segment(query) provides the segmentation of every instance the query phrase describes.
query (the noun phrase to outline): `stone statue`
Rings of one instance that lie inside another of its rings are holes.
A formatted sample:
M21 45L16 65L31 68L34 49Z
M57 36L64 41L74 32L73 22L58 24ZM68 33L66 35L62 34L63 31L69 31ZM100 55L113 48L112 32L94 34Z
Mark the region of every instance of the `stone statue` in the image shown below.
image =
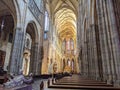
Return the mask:
M32 73L30 74L29 78L26 78L21 72L20 75L14 77L14 78L7 82L2 85L5 87L10 88L14 87L19 86L25 83L28 84L32 83L33 82Z

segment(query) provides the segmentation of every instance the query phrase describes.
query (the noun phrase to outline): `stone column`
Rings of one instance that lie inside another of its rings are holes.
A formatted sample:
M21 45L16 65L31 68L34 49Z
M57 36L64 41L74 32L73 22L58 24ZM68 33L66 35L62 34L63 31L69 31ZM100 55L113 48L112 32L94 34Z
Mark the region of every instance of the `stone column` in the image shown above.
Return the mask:
M120 39L120 9L119 11L120 7L120 1L118 0L111 0L113 1L108 1L112 3L113 7L110 7L113 8L112 11L113 9L112 14L114 11L114 15L115 19L114 17L116 23L116 27L119 35L119 41ZM111 8L109 8L109 9L110 9Z
M94 26L95 32L96 48L95 46L96 50L95 54L96 52L95 56L96 54L95 60L96 58L95 62L96 60L95 64L96 62L96 79L98 80L102 80L103 76L103 64L101 54L100 42L100 38L99 33L98 25L96 25Z
M24 32L21 30L22 29L18 27L18 29L17 27L14 35L14 40L11 54L10 62L9 67L10 67L9 70L10 73L18 74L20 69L21 69L21 63L20 63L22 59L22 55L23 47L22 49L24 37Z
M95 79L99 78L98 77L98 56L97 49L96 36L96 31L95 33L96 29L97 29L95 24L91 24L93 25L90 25L90 33L91 31L90 38L91 36L90 45L91 50L90 54L91 52L90 58L91 56L91 67L92 71L91 69L92 74L91 72L92 75L91 76Z
M35 75L39 74L38 73L38 68L40 73L40 68L38 67L40 63L39 60L39 50L38 43L34 43L32 46L31 50L31 54L30 67L30 72L31 72Z
M3 45L3 41L5 36L4 33L5 33L1 27L0 30L0 47L4 46Z
M84 42L83 46L84 44L83 49L83 61L84 65L83 63L84 67L83 65L84 69L84 75L87 76L88 76L89 67L88 66L88 62L89 64L88 59L88 54L87 41L87 30L84 30Z
M92 46L92 42L91 42L93 38L92 37L92 31L90 27L89 29L87 29L86 33L87 31L86 36L87 41L86 39L87 49L87 60L88 66L88 70L87 74L88 72L88 77L91 78L92 78L93 69L91 68L94 66L92 66L94 62L91 61L93 61L92 56L93 55L92 51L92 47L90 46Z
M117 28L115 20L115 16L113 7L113 3L112 0L107 0L109 1L106 1L108 9L108 13L109 27L109 33L111 36L111 50L113 58L110 62L111 64L111 68L112 66L111 70L112 74L112 78L114 83L119 85L120 79L119 74L120 76L120 48L119 50L120 46L119 47L120 43L120 42Z
M91 40L90 33L91 33L89 28L88 30L87 28L86 33L86 37L87 41L86 39L87 50L87 54L86 52L87 57L87 61L88 65L87 63L88 67L87 65L88 69L88 73L87 71L88 77L92 78L91 77L91 69L92 71L91 66L91 59L90 55L91 57L90 48L90 38Z
M105 8L103 4L104 2L104 0L97 0L97 4L96 2L97 6L96 4L97 8L98 21L98 25L99 31L100 39L101 53L103 65L103 78L104 76L103 80L107 80L108 79L108 75L110 75L110 68L109 59L110 59L109 55L110 57L109 48L108 38L106 25L105 18L106 20L105 15Z
M44 56L44 53L43 46L40 46L39 49L39 58L38 63L39 61L38 69L38 73L41 74L42 65L42 61Z
M104 17L105 19L104 20L106 28L105 33L106 33L107 43L108 57L109 55L107 62L109 66L108 69L108 71L107 76L108 74L107 81L108 83L112 83L112 78L113 80L112 75L112 70L113 68L111 64L113 60L113 54L112 47L111 36L110 31L109 22L108 18L110 13L108 13L107 1L103 1L104 13Z
M42 70L42 61L43 61L43 57L44 57L43 40L44 40L43 34L44 35L44 30L43 27L41 27L41 33L40 33L40 43L39 43L39 60L38 61L39 61L39 66L38 66L38 73L41 74L41 70ZM49 42L48 43L49 43ZM49 48L49 47L48 47ZM49 50L49 49L48 50Z

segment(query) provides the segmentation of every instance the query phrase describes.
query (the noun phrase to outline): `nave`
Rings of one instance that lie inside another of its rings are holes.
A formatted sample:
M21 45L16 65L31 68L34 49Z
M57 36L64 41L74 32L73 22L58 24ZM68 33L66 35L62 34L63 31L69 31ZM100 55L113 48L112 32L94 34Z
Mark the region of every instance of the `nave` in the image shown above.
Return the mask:
M28 77L32 73L34 82L32 85L30 84L24 86L18 85L19 80L11 80L12 84L7 85L17 89L17 87L21 89L26 90L25 88L30 88L34 90L39 90L42 81L46 81L44 83L45 86L44 89L51 90L55 90L63 88L69 90L70 88L77 89L109 89L107 90L114 89L119 89L120 85L120 0L0 0L0 52L0 86L2 90L2 86L10 81L11 77L18 77L19 79L19 74L22 69L23 73L20 75L24 78ZM46 78L52 74L57 74L56 78L59 79L54 82L50 79L50 84L48 88L47 82L48 84L48 79L41 78L41 76L46 76ZM61 73L73 73L72 77L60 74ZM39 78L34 78L39 75ZM81 76L78 75L80 72ZM20 81L23 79L21 77Z

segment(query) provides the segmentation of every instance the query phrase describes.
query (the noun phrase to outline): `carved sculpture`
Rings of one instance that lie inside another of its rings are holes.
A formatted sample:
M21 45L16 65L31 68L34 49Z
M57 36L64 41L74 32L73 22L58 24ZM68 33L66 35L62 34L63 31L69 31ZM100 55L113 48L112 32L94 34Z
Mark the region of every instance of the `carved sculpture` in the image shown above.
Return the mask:
M2 85L5 87L10 88L18 86L25 84L23 83L29 84L33 82L32 73L30 74L29 78L26 78L22 73L19 75L14 77L14 78L7 82Z

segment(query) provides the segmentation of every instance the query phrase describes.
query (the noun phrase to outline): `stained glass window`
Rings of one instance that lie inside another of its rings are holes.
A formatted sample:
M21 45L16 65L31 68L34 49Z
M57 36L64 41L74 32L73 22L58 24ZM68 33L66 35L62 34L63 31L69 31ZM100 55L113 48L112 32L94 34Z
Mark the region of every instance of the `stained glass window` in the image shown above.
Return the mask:
M67 42L66 46L67 50L70 50L70 41L68 39Z
M68 66L71 66L71 62L68 58L67 64L68 62Z
M62 45L62 49L65 50L65 45L66 43L65 38Z
M46 41L47 37L47 32L44 32L44 38Z
M74 41L71 37L71 39L64 39L63 43L62 44L62 51L63 49L66 54L74 53Z
M70 44L71 48L72 51L74 48L74 42L72 38L70 41L71 46Z
M44 26L45 24L44 28L45 26L44 33L44 39L47 39L48 38L47 33L49 30L49 16L47 11L45 11L45 22Z
M44 23L45 27L45 31L48 31L49 29L49 18L48 13L49 12L45 11L45 25Z

